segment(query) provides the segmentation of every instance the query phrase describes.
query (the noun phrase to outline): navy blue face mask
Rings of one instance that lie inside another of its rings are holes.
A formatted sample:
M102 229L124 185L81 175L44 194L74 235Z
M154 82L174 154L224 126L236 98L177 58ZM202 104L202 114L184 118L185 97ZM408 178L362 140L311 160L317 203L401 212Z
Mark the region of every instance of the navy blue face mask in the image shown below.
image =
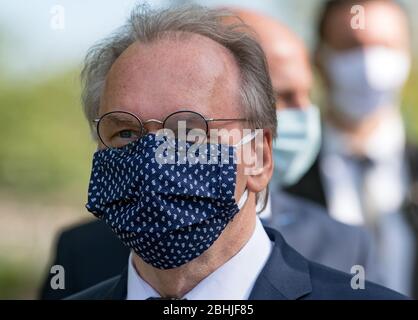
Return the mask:
M213 159L205 164L194 164L189 161L184 161L188 150L192 147L190 143L184 145L186 152L175 147L176 162L170 162L166 156L164 161L157 160L159 147L167 141L158 139L155 134L149 134L119 149L98 150L94 155L88 195L87 209L107 224L125 245L129 246L146 262L157 268L166 269L178 267L199 256L211 246L244 204L249 194L246 189L238 204L234 198L236 175L235 147L218 144L205 144L204 153L199 149L194 150L196 157L205 157ZM162 155L167 156L167 152Z

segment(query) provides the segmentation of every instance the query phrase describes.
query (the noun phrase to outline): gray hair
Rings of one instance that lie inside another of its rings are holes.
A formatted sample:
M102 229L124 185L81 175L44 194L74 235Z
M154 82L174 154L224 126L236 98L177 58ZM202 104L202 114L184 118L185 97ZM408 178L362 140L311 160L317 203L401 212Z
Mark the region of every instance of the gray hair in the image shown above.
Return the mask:
M244 108L244 113L252 128L269 129L275 138L277 124L276 120L275 101L264 52L252 35L251 29L247 26L236 16L224 10L213 9L192 5L157 10L153 10L141 5L133 10L127 22L112 35L90 48L85 59L85 64L81 74L82 84L82 101L85 114L92 127L92 120L98 117L99 105L107 74L115 60L134 42L149 43L167 36L167 33L176 32L185 32L198 34L214 40L229 50L233 55L240 69L241 80L240 89L241 104ZM238 23L225 23L224 18L235 18Z
M235 15L227 11L218 9L211 9L194 5L155 10L140 5L133 10L127 22L112 35L92 47L87 54L84 67L81 75L82 83L82 100L84 111L92 129L93 120L98 117L99 105L107 74L115 61L133 42L149 43L166 37L168 33L179 32L192 33L207 37L227 48L232 54L240 70L240 92L241 104L244 109L244 115L252 129L258 128L270 131L275 139L277 125L275 103L275 99L264 53L261 47L255 39L253 31ZM266 190L257 194L257 204L262 198L266 204ZM233 18L236 22L226 23L226 18Z

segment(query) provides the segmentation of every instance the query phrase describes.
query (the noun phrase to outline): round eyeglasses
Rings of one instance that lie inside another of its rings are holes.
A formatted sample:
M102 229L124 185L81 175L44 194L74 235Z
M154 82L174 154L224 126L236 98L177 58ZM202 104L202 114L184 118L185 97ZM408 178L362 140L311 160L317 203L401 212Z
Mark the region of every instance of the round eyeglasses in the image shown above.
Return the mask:
M241 118L223 118L219 119L211 118L206 118L196 111L181 110L168 115L164 120L150 119L146 121L142 121L139 117L132 113L124 111L114 111L106 113L99 118L92 120L96 124L97 134L102 143L109 148L120 148L139 139L149 132L144 125L153 122L162 125L162 129L170 130L176 139L182 131L188 136L188 132L193 132L194 139L199 139L199 133L205 140L208 136L209 127L208 122L225 121L247 121L247 119Z

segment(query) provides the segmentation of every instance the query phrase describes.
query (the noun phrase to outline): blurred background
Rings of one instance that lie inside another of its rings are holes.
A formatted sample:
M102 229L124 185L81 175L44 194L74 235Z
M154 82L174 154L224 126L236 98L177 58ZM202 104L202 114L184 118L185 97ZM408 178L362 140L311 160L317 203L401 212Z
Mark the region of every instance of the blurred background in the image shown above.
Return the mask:
M56 233L63 227L91 217L84 208L92 154L95 148L81 109L79 75L84 54L91 45L123 23L135 3L146 1L120 0L40 0L31 2L20 0L0 0L0 299L19 299L34 298L45 274ZM193 1L206 5L237 5L258 10L280 19L300 35L311 48L314 43L314 35L317 10L323 0L303 0L225 1ZM418 1L414 0L400 1L406 6L412 20L414 55L413 71L403 94L403 112L410 140L418 141L418 44L416 19L412 19L418 12ZM187 3L191 1L162 1L147 1L152 6ZM321 92L316 92L315 96L319 97Z

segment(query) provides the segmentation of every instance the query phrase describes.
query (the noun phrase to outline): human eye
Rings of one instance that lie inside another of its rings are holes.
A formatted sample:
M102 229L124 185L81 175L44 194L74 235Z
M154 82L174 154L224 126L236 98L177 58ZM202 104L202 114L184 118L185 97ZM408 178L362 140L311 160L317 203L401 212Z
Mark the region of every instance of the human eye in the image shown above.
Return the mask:
M125 139L131 139L134 135L135 137L135 132L132 130L122 130L117 133L118 138L119 137Z
M117 148L122 147L130 143L139 139L140 138L140 134L139 130L126 128L127 129L120 129L116 131L113 135L110 140L112 146Z

